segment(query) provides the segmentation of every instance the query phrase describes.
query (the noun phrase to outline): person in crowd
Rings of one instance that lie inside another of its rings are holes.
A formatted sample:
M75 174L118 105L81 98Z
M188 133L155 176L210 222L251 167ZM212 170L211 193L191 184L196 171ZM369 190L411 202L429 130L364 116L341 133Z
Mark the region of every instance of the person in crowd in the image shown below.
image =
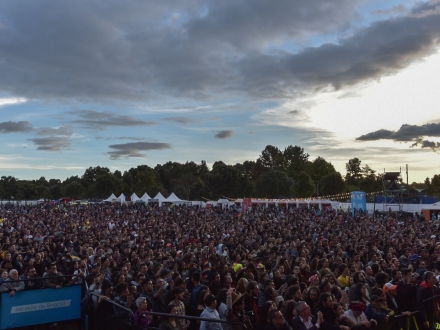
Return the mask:
M173 316L169 316L164 318L159 327L162 329L171 330L182 330L187 328L182 328L181 324L178 319L177 319ZM167 314L177 315L177 311L175 306L170 304L166 307L164 312Z
M269 320L270 320L266 325L265 330L292 330L284 318L283 314L278 309L274 309L269 312Z
M0 292L9 292L10 297L14 297L14 296L16 292L21 291L25 289L25 285L24 281L18 281L19 279L18 271L15 269L11 269L9 272L9 276L0 286Z
M24 281L25 285L25 289L28 290L40 289L44 287L43 285L43 281L38 275L34 266L25 266L25 270L23 275L19 277Z
M49 269L43 276L44 283L44 287L49 288L54 288L59 289L68 283L66 278L64 277L62 273L57 270L58 266L55 264L50 264Z
M363 302L359 301L352 301L349 305L349 309L346 311L344 313L347 319L348 319L356 326L363 326L367 328L370 328L373 324L373 326L377 326L377 321L373 319L369 321L364 312L366 308L366 306Z
M114 301L117 305L113 305L114 314L120 319L128 323L132 322L131 318L131 314L129 311L129 309L133 308L134 301L132 297L130 296L128 287L127 283L123 282L124 283L119 283L115 286L114 290L116 294Z
M215 320L220 320L219 314L217 310L216 311L217 302L215 296L211 294L207 294L205 298L204 299L205 308L199 317L203 318L207 318ZM216 322L201 321L200 328L200 330L222 330L220 323Z
M424 281L423 281L418 289L417 294L417 308L418 312L417 315L419 322L423 327L423 329L435 329L435 320L438 314L438 302L436 296L440 294L439 290L433 286L437 283L437 279L434 273L429 271L424 273L423 277Z
M138 298L137 298L135 304L136 302L137 309L133 316L133 325L138 326L143 329L146 329L153 326L153 316L148 314L148 306L147 301L145 297L140 297Z
M373 295L370 299L371 303L367 307L365 311L365 314L370 321L375 320L379 327L385 323L388 323L393 314L392 311L384 308L384 299L379 296L375 295Z
M317 317L313 316L311 308L305 301L300 301L295 303L295 309L297 314L292 320L292 330L307 330L309 329L314 330L318 330L323 322L323 314L320 312L317 313Z

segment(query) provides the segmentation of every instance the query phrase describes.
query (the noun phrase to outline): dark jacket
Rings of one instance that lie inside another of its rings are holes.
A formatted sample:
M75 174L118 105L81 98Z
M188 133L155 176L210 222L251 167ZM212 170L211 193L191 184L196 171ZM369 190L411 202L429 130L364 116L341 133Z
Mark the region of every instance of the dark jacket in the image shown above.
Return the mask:
M299 315L298 315L294 317L292 321L292 329L295 330L307 330L306 326L305 325L301 319ZM317 330L316 323L316 318L313 316L311 316L313 326L309 329L312 330Z
M268 322L266 325L265 330L292 330L292 328L288 325L287 321L284 321L284 323L282 327L278 328L275 327L272 322Z
M420 324L423 324L423 322L428 321L432 329L434 322L435 305L437 306L436 298L431 299L427 301L426 300L433 297L436 293L433 288L429 288L426 283L427 282L422 282L417 292L417 310L420 312L416 314L419 320Z

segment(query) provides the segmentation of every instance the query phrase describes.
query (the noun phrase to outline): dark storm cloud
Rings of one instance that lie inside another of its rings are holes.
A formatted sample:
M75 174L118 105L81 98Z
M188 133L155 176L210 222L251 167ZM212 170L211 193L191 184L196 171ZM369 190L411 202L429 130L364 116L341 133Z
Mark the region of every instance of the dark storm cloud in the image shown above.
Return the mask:
M177 123L181 124L186 125L190 123L194 122L194 120L189 118L183 117L168 117L166 118L162 118L163 121L169 121L167 122Z
M385 139L403 142L413 142L412 147L419 146L422 148L430 148L434 151L440 147L440 144L432 141L424 140L424 137L440 137L440 123L429 123L422 125L411 125L405 124L400 127L398 131L392 131L383 129L360 136L355 140L362 141L374 141L378 140Z
M133 142L131 143L110 145L109 148L114 149L116 151L111 151L107 153L110 157L110 159L115 160L119 159L122 157L126 158L135 157L145 157L143 151L156 150L160 150L169 149L173 147L168 143L148 142Z
M221 139L225 139L231 137L233 133L233 131L229 130L223 130L216 133L218 134L215 134L215 138Z
M15 122L9 121L7 122L1 122L0 125L0 133L17 133L30 132L34 129L33 128L29 122L25 121L21 121Z
M90 129L103 130L107 129L109 127L113 127L118 126L122 127L143 126L150 126L156 124L155 122L139 120L134 118L130 116L119 115L115 115L114 113L107 111L81 110L83 111L79 111L77 115L80 119L73 120L72 123L78 124L84 128Z
M171 96L198 100L233 93L261 97L290 97L305 91L318 91L329 86L338 88L394 73L434 51L440 32L440 17L435 2L422 4L407 15L375 23L368 27L351 31L350 22L357 17L356 8L360 0L339 0L328 2L317 0L243 1L229 0L219 1L183 0L178 2L150 1L86 1L63 3L53 0L32 1L16 0L0 2L0 76L0 90L12 95L40 99L77 99L81 101L122 101L133 102ZM292 53L281 49L279 45L291 44L296 48L310 37L340 34L342 32L353 32L349 38ZM78 122L87 127L98 129L116 124L110 117L108 124L82 117Z
M69 149L71 145L70 139L68 137L62 136L47 136L47 137L28 139L31 141L37 146L37 150L50 151L61 151L67 149Z

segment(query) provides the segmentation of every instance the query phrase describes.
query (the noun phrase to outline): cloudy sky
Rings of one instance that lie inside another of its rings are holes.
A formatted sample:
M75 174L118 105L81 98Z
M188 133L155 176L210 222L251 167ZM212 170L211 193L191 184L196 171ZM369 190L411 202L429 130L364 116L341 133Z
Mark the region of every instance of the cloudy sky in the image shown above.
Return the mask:
M409 163L411 181L421 181L440 172L440 1L366 0L278 0L230 0L214 1L192 0L167 1L161 0L95 0L62 2L55 0L16 0L0 2L0 175L12 175L21 179L54 178L64 179L72 175L81 175L87 167L100 165L123 171L141 164L153 166L170 161L182 162L206 160L210 165L218 159L230 164L256 159L267 144L283 149L289 145L301 145L314 158L321 156L333 163L338 171L345 175L345 163L355 156L377 171L397 171Z

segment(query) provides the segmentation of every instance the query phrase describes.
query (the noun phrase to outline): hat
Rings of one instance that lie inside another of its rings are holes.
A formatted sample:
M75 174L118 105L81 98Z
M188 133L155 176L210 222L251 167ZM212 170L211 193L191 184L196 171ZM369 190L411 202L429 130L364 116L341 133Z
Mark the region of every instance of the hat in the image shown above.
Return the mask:
M166 246L167 247L171 247L171 243L167 243Z
M182 250L178 250L176 254L178 256L182 255L183 251Z
M388 282L389 283L385 283L383 287L384 292L388 292L396 289L397 287L397 285L393 285L392 283Z
M350 309L354 311L365 311L365 304L361 302L354 302L356 303L351 303L349 306Z
M231 296L232 300L232 305L233 305L240 301L240 300L245 296L240 293L232 292Z
M261 263L259 263L256 268L256 269L260 269L264 270L265 268L263 264Z
M372 295L370 299L371 304L372 303L378 301L383 301L383 299L376 295Z
M144 297L140 297L138 298L137 298L135 302L137 307L139 307L144 300L145 302L146 298Z
M436 237L436 235L431 235L431 239L435 239Z
M414 261L418 259L419 258L421 257L417 254L413 254L410 259L412 261Z

